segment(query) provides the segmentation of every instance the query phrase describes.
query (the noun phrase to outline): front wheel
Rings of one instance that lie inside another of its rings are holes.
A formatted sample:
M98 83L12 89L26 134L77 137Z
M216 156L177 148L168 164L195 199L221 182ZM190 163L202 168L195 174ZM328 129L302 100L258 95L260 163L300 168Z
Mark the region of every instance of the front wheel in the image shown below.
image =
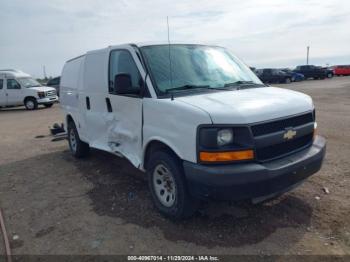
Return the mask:
M68 139L70 150L73 156L74 156L77 158L81 158L87 156L89 152L89 145L86 143L80 140L80 138L75 125L73 121L69 122L67 131L68 133Z
M158 151L152 154L148 163L147 168L149 186L154 204L161 214L169 218L176 220L190 217L197 209L199 201L191 196L188 191L184 174L181 161L173 154L164 150Z
M25 106L27 110L34 110L38 108L38 104L36 99L31 97L29 98L27 98L24 103Z

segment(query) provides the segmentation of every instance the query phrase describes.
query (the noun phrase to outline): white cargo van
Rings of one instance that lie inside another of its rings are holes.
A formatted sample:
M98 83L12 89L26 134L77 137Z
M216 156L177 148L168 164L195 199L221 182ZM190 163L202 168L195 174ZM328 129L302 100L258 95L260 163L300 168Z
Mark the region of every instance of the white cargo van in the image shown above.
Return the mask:
M136 167L146 172L153 201L162 214L174 218L181 218L191 215L196 209L199 199L214 198L227 200L250 199L257 202L274 197L293 188L320 169L326 150L326 140L316 134L315 110L312 100L308 95L284 89L265 86L246 65L223 47L189 44L126 44L89 52L66 63L63 69L61 80L61 104L65 114L69 145L74 157L86 156L90 147L100 149L126 158Z
M23 105L29 110L37 109L38 105L43 105L46 107L51 107L54 103L58 101L58 99L55 88L43 86L29 75L18 70L8 69L10 70L0 70L0 107L20 106Z

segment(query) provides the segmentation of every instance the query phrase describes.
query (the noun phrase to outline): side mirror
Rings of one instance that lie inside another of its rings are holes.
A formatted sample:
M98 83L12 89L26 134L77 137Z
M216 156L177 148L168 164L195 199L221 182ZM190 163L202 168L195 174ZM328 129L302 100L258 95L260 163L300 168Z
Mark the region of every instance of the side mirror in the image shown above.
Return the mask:
M125 73L122 73L115 75L114 82L114 92L117 94L139 94L140 92L140 90L132 87L132 80L130 74Z

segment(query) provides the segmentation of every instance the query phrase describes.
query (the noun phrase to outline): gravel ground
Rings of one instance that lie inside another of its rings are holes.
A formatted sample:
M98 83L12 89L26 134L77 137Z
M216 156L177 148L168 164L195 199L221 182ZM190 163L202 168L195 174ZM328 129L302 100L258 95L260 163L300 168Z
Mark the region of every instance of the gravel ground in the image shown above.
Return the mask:
M350 160L350 77L339 77L332 79L308 81L280 86L307 93L313 97L317 108L318 132L328 139L328 150L323 169L298 188L270 202L254 206L246 202L234 203L206 203L193 218L182 222L175 223L161 217L152 205L144 175L132 167L127 161L100 151L94 150L89 158L82 160L75 160L69 153L66 141L52 141L48 127L55 122L62 122L63 116L58 105L50 109L42 109L30 112L20 108L0 110L0 206L3 211L13 254L224 254L350 254ZM0 254L5 252L0 240ZM329 190L329 194L324 192L324 186Z

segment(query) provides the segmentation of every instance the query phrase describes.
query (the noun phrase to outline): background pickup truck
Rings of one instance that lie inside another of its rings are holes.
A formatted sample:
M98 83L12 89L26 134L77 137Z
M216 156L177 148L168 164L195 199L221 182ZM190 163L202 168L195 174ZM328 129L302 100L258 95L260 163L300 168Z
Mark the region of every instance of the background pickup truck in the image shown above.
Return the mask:
M305 79L311 78L318 79L325 79L327 76L327 71L319 67L312 65L300 65L302 66L297 66L294 72L302 74L305 76Z

